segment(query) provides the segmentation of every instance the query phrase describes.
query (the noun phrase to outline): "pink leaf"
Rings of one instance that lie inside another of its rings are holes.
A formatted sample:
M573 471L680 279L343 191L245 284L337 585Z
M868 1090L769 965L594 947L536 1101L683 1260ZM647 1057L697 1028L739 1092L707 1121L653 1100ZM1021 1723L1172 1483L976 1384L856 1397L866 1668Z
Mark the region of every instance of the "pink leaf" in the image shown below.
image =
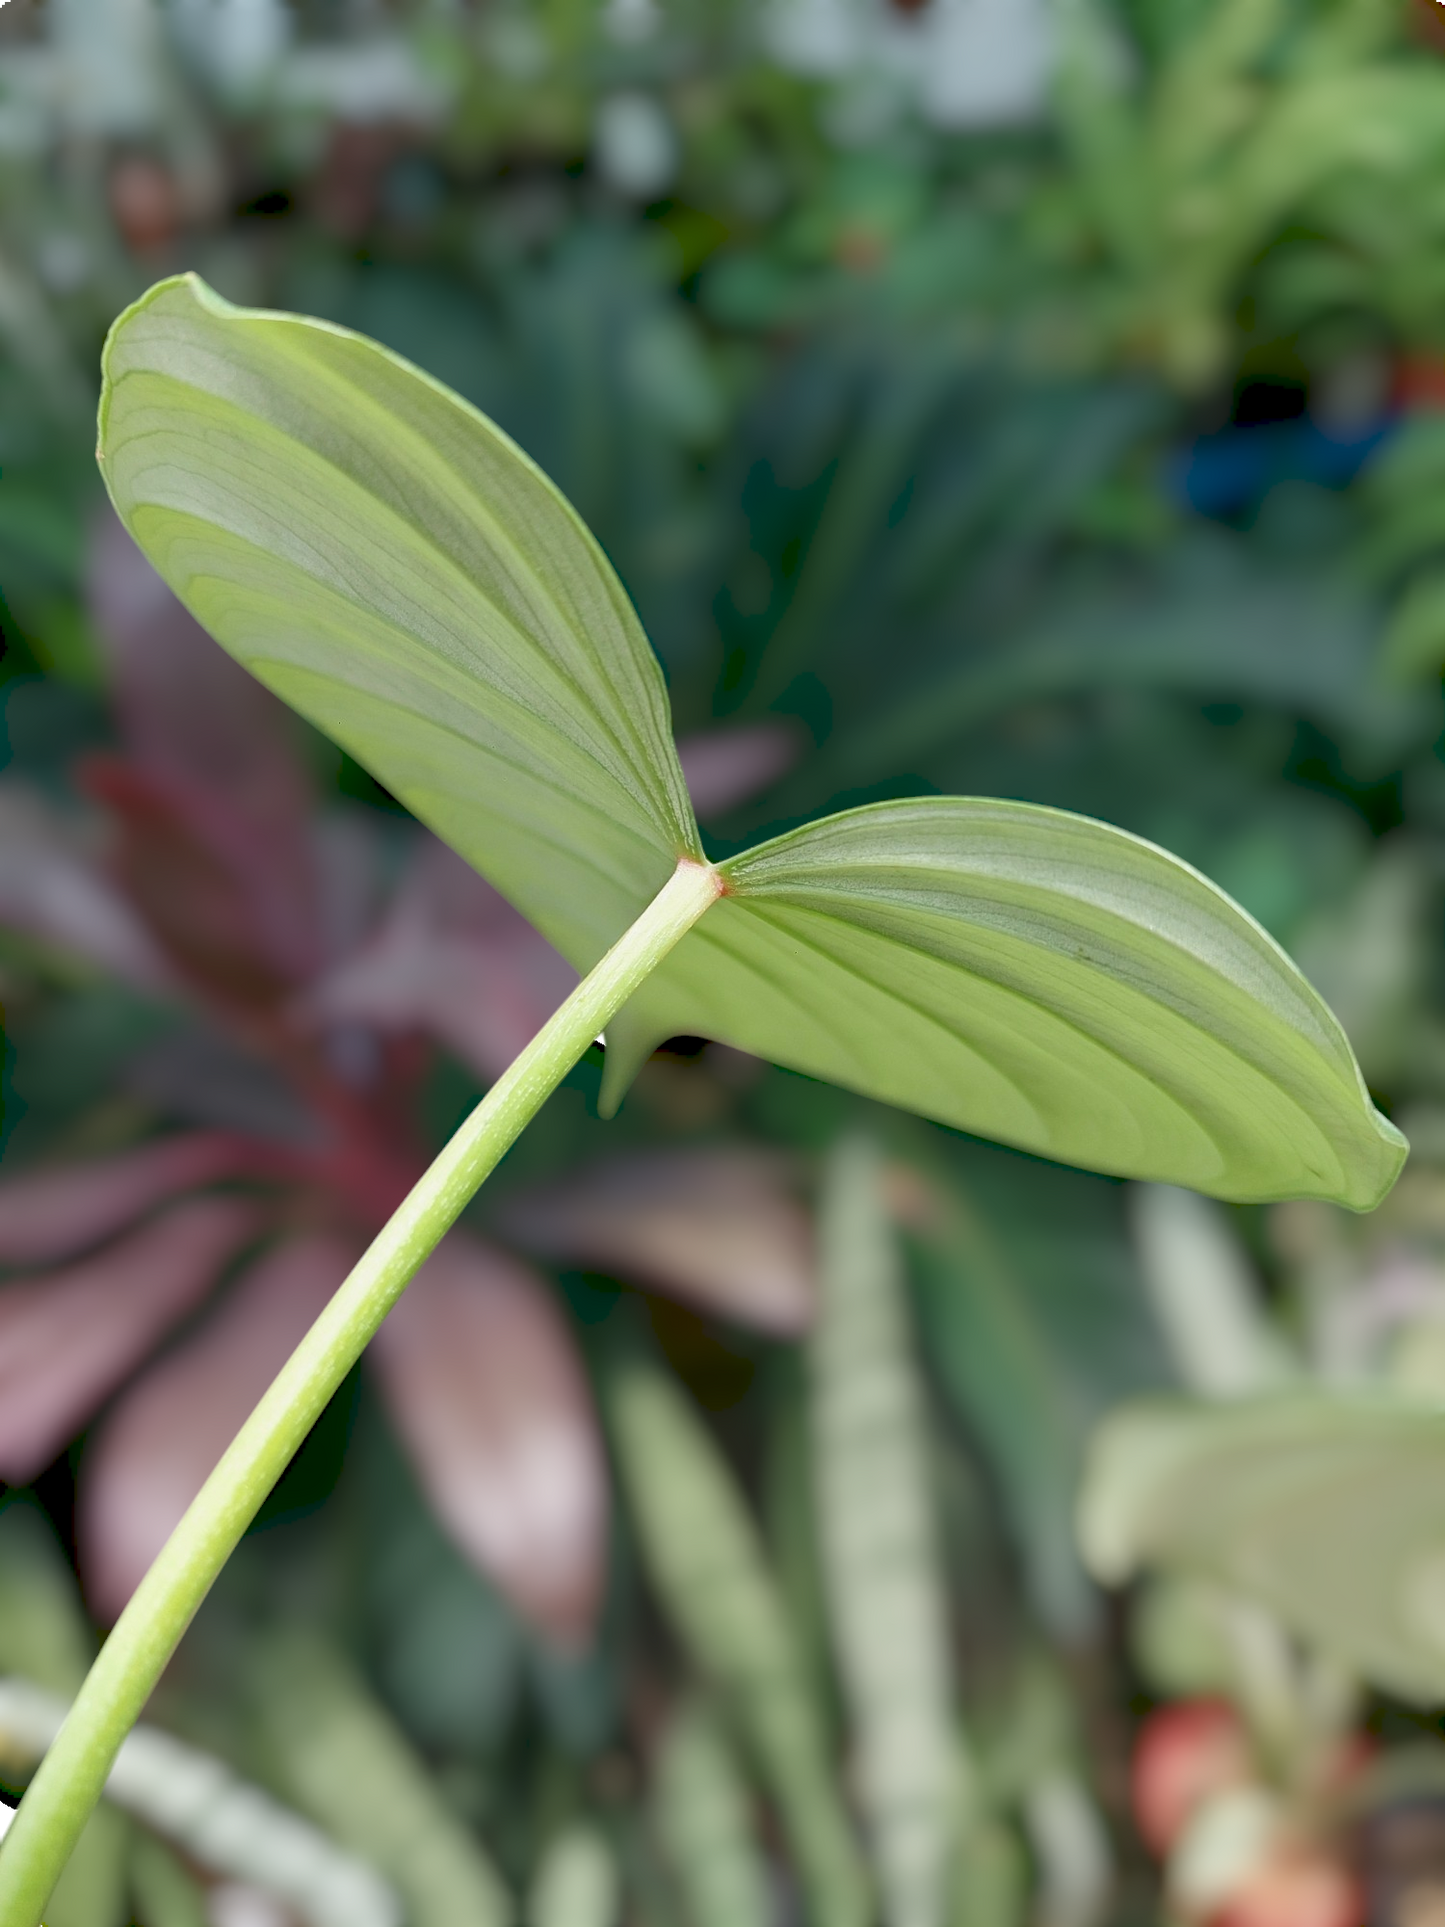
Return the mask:
M274 1004L319 967L323 954L310 840L293 848L250 826L221 791L113 756L91 755L76 772L82 789L105 804L116 825L111 864L125 891L169 957L197 988L224 1005L250 1007Z
M796 1334L811 1323L815 1300L813 1241L809 1216L787 1185L787 1162L762 1152L729 1148L663 1152L606 1162L564 1182L528 1193L510 1203L501 1217L505 1229L528 1249L553 1259L601 1268L769 1331Z
M259 1213L253 1203L213 1197L181 1204L76 1266L0 1287L0 1478L20 1484L40 1470L171 1326L204 1296L221 1267L256 1227Z
M170 972L144 925L86 850L78 833L36 795L19 785L0 786L0 924L86 957L124 979L149 988L166 985Z
M310 794L287 709L222 651L179 603L107 508L93 526L87 587L91 613L111 671L112 688L131 762L188 812L202 815L196 833L223 861L246 898L255 929L254 939L281 973L298 982L318 967L320 956L315 877L309 840Z
M314 989L303 1007L312 1020L361 1022L385 1031L426 1031L490 1081L506 1068L576 984L576 973L494 889L434 837L421 844L386 921L373 942Z
M245 1144L221 1134L201 1133L159 1139L111 1157L42 1168L0 1180L0 1264L13 1266L53 1263L73 1256L120 1231L162 1201L246 1168L250 1161Z
M462 1232L453 1232L434 1252L373 1341L371 1354L389 1409L438 1517L462 1551L536 1624L561 1644L584 1641L596 1615L603 1577L606 1507L604 1461L589 1391L566 1327L542 1283L523 1265Z
M84 1456L78 1496L78 1533L83 1570L92 1607L104 1620L116 1617L249 1414L355 1262L361 1246L336 1235L314 1233L272 1249L248 1269L200 1329L135 1381L101 1422Z
M702 732L678 740L678 754L695 811L702 817L717 815L765 790L796 764L806 744L798 726L776 719L749 725Z

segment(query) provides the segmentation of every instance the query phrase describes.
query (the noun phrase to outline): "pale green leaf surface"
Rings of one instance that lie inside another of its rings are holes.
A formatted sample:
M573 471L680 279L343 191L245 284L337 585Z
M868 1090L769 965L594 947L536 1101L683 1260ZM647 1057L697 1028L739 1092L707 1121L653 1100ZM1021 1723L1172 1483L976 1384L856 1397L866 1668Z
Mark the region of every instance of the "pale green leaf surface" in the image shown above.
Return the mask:
M264 683L339 742L522 909L577 968L589 968L665 883L681 854L700 855L659 667L621 586L590 534L540 471L477 411L385 349L327 323L230 307L193 276L162 283L119 319L107 345L99 456L121 519L155 566L213 635Z
M1319 1195L1367 1209L1390 1187L1405 1153L1404 1139L1371 1106L1344 1032L1281 949L1234 903L1190 867L1140 838L1062 811L988 799L928 798L849 810L763 845L722 866L728 893L687 936L609 1030L609 1073L614 1081L668 1034L703 1034L955 1126L1061 1160L1127 1176L1158 1177L1233 1200Z
M1209 1576L1256 1597L1297 1633L1315 1641L1371 1681L1406 1697L1433 1703L1445 1702L1445 1484L1439 1472L1445 1449L1445 1411L1383 1398L1301 1392L1224 1406L1160 1399L1125 1406L1101 1427L1090 1453L1079 1514L1085 1555L1100 1578L1116 1583L1149 1566Z
M823 1723L752 1516L721 1452L676 1386L653 1369L633 1363L616 1374L610 1404L614 1444L647 1569L680 1642L727 1710L780 1813L811 1916L834 1927L861 1927L870 1915L864 1872L832 1773Z
M732 1754L726 1733L702 1702L685 1702L669 1721L655 1759L652 1807L654 1822L676 1888L683 1901L689 1927L766 1927L772 1913L766 1868L756 1835L748 1789Z
M813 1460L828 1606L852 1731L857 1797L871 1837L886 1927L943 1927L955 1809L955 1747L949 1617L932 1481L925 1395L913 1349L902 1264L883 1197L881 1159L873 1143L857 1137L837 1145L828 1162L819 1215L819 1313L808 1343Z
M701 853L674 750L661 674L619 582L579 520L537 469L481 415L397 357L346 331L306 319L235 309L188 276L161 284L119 319L107 345L100 453L112 497L139 545L208 629L264 682L330 734L511 899L579 970L590 967L660 890L680 855ZM1097 823L1021 804L935 798L844 813L763 846L723 866L729 890L609 1030L608 1104L654 1044L679 1031L708 1036L953 1125L1068 1162L1186 1185L1226 1197L1319 1196L1368 1207L1390 1186L1405 1145L1371 1108L1343 1033L1280 950L1224 896L1162 851Z
M509 1927L514 1911L508 1891L478 1839L450 1808L408 1739L338 1651L322 1638L299 1628L273 1635L253 1649L252 1700L258 1743L279 1789L361 1859L387 1877L403 1899L409 1927Z
M532 1927L615 1927L621 1912L620 1884L616 1862L605 1837L593 1824L575 1821L552 1839L544 1851L534 1877L527 1914Z

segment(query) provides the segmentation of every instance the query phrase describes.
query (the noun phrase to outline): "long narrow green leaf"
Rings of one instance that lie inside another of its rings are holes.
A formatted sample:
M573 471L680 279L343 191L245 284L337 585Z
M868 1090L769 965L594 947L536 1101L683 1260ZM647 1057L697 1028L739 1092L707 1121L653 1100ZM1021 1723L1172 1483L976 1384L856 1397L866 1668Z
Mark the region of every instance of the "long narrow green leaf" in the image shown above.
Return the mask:
M954 1808L954 1744L946 1595L932 1507L923 1397L910 1345L901 1265L882 1194L879 1156L872 1144L856 1138L840 1145L829 1161L820 1214L820 1309L809 1346L815 1470L829 1609L856 1737L859 1796L871 1835L887 1927L941 1927L945 1914Z
M1035 1295L1012 1250L966 1195L939 1192L938 1216L915 1234L913 1257L919 1319L932 1369L981 1447L1002 1490L1008 1525L1018 1544L1034 1605L1052 1632L1075 1641L1090 1629L1095 1597L1072 1543L1071 1527L1079 1454L1087 1433L1078 1388L1070 1378L1061 1346L1039 1318Z
M548 1845L537 1868L527 1912L530 1927L615 1927L620 1914L620 1885L616 1862L608 1843L595 1826L577 1822L562 1831Z
M1437 1409L1379 1397L1301 1392L1224 1405L1174 1400L1141 1401L1123 1408L1100 1428L1089 1458L1080 1510L1080 1531L1086 1555L1100 1578L1116 1583L1151 1565L1211 1577L1259 1600L1286 1623L1371 1681L1403 1696L1434 1704L1445 1702L1445 1522L1445 1416Z
M965 1831L957 1854L949 1927L1020 1927L1026 1916L1028 1877L1022 1846L1011 1827L992 1815L977 1816Z
M1138 1187L1132 1194L1132 1231L1154 1312L1182 1385L1203 1398L1232 1398L1278 1389L1299 1375L1299 1367L1269 1320L1245 1254L1219 1207L1175 1187Z
M831 1775L821 1726L756 1528L721 1456L676 1389L651 1368L633 1363L618 1373L611 1404L618 1454L651 1577L682 1642L737 1724L782 1816L812 1918L831 1927L860 1927L869 1915L865 1879Z
M688 1702L671 1717L656 1758L653 1809L661 1845L682 1900L689 1927L766 1927L772 1913L765 1872L754 1834L747 1789L735 1764L725 1733L704 1705Z
M260 1648L254 1671L255 1706L262 1742L282 1789L344 1844L388 1877L404 1899L409 1927L505 1927L513 1915L509 1897L481 1847L446 1805L404 1735L336 1652L317 1637L299 1633L275 1636Z

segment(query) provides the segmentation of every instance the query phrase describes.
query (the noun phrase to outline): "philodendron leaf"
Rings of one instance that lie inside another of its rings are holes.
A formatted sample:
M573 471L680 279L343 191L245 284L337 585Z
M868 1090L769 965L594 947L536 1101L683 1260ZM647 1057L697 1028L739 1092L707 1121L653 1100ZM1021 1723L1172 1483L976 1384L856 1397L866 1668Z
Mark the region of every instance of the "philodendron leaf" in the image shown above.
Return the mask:
M117 321L106 348L99 454L111 496L134 539L205 627L258 678L331 735L513 901L577 967L590 967L665 883L681 854L702 855L673 741L661 671L624 592L595 542L564 499L506 436L444 387L370 341L315 320L236 309L191 275L160 284Z
M344 746L512 900L578 969L588 969L646 906L682 855L700 855L657 666L619 582L577 517L535 467L478 412L387 351L329 324L233 308L191 276L160 284L117 321L106 350L100 455L114 502L138 544L219 642ZM1094 1169L1172 1181L1234 1199L1316 1195L1367 1208L1387 1190L1405 1153L1403 1139L1373 1111L1342 1030L1280 950L1241 910L1186 866L1121 831L1055 811L1004 802L935 798L848 812L769 843L722 866L726 892L609 1029L608 1105L655 1043L676 1032L706 1035L947 1123Z
M1102 1171L1160 1177L1232 1200L1318 1195L1368 1209L1390 1188L1405 1153L1404 1138L1372 1108L1343 1030L1281 949L1237 905L1187 865L1124 831L1056 810L988 799L933 798L869 806L827 818L723 864L726 892L609 1029L609 1057L680 1033L703 1034L981 1135Z
M1367 1679L1406 1697L1434 1704L1445 1702L1445 1486L1440 1477L1445 1417L1439 1410L1375 1396L1299 1392L1226 1405L1171 1399L1141 1401L1121 1408L1099 1428L1090 1454L1079 1513L1085 1555L1100 1579L1117 1583L1150 1566L1215 1578L1262 1601L1295 1632L1315 1641Z

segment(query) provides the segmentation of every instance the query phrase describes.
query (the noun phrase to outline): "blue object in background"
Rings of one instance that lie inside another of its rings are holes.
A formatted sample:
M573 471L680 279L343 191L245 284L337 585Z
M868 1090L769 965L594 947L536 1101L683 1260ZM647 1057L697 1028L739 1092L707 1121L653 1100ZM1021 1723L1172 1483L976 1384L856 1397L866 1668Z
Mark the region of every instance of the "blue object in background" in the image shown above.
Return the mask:
M1173 498L1210 517L1232 516L1257 506L1273 487L1284 481L1300 480L1335 489L1344 489L1395 428L1395 417L1383 414L1355 432L1328 432L1305 413L1292 419L1231 426L1201 438L1177 454L1166 470L1166 484Z

